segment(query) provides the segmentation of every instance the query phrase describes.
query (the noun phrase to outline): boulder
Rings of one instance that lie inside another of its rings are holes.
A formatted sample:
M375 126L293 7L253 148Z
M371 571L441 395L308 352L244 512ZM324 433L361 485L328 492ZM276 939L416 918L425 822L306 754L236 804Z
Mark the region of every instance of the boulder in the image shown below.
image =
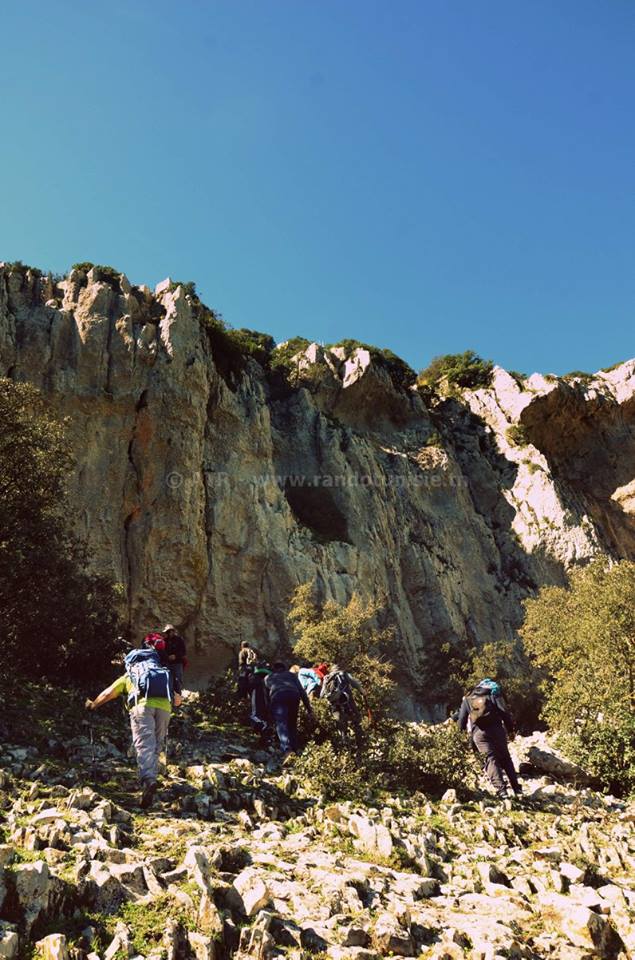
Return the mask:
M376 824L367 818L355 814L349 820L348 827L352 835L357 837L363 850L369 853L378 855L389 859L393 851L393 838L384 824Z
M604 960L618 960L620 952L625 948L619 935L606 916L594 912L587 907L557 893L539 893L539 899L542 910L548 916L557 918L557 928L573 945L590 951Z
M0 920L0 957L3 960L14 960L17 956L19 949L19 938L17 929L14 925Z
M267 906L271 898L271 892L267 884L254 868L248 866L233 880L234 902L239 910L247 917L251 917Z
M373 931L373 942L376 948L381 951L384 956L390 954L401 956L412 956L415 951L413 939L409 931L404 928L391 913L383 913L376 919Z
M70 960L70 957L67 943L66 936L58 933L54 933L47 936L36 943L36 947L43 960Z
M529 761L534 768L558 779L580 785L586 785L592 782L590 775L580 767L551 751L534 746L530 746L527 755Z

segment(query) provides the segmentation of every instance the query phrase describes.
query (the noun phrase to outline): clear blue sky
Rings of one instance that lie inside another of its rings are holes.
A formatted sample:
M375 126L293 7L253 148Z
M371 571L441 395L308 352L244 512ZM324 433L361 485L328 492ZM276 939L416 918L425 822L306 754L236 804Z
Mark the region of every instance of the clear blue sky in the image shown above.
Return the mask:
M563 373L576 368L592 370L635 355L632 334L635 296L635 4L632 0L113 0L99 4L77 0L26 0L3 5L0 74L2 97L0 256L63 272L76 260L113 264L136 282L154 284L165 276L196 281L201 296L233 325L266 330L280 340L296 334L324 341L350 336L389 347L420 369L433 355L471 348L512 369Z

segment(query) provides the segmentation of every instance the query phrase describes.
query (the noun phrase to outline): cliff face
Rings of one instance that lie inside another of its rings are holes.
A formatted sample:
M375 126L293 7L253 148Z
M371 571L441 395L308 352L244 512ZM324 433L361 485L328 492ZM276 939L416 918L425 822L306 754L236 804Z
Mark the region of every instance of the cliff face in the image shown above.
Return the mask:
M521 600L541 583L562 581L568 567L602 553L621 558L635 556L635 360L587 381L548 380L536 374L522 384L497 367L491 387L426 406L416 391L396 386L386 369L360 348L351 355L313 345L297 361L292 383L267 373L253 359L233 367L212 345L190 295L166 282L153 292L97 273L74 271L62 282L0 267L0 375L35 383L68 421L78 466L71 481L75 526L88 537L96 568L124 586L130 626L136 636L166 620L179 624L195 650L194 669L201 677L223 667L241 638L272 650L284 639L288 597L297 584L314 579L321 596L344 601L355 591L384 599L387 620L398 628L403 673L417 676L444 647L513 636L521 620Z

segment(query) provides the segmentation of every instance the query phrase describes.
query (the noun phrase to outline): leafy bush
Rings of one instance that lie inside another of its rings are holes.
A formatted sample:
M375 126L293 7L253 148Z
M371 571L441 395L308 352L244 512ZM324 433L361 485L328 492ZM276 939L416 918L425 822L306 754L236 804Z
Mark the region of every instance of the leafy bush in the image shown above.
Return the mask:
M270 366L272 370L287 373L293 372L294 368L293 358L300 352L307 349L311 341L301 336L296 336L281 344L275 347L270 359Z
M618 361L618 362L610 366L601 369L603 373L608 373L612 372L617 369L621 366L623 365L624 361Z
M39 268L28 265L19 260L15 261L6 263L4 267L11 272L18 273L22 276L22 280L26 276L27 272L31 272L34 277L42 277L42 272Z
M461 354L439 356L433 359L429 366L420 372L417 382L420 387L433 389L442 388L446 385L451 389L462 388L474 389L489 386L492 378L493 362L489 360L484 360L471 350L467 350Z
M355 594L345 606L329 601L319 606L313 596L313 585L309 583L297 588L292 597L288 618L293 638L292 643L296 656L310 663L323 662L336 663L353 674L362 684L369 707L376 719L386 714L394 703L396 686L392 678L392 665L384 659L394 643L392 630L377 628L376 621L381 609L378 604L363 601Z
M458 730L454 723L429 726L387 721L369 730L363 750L359 755L344 751L337 751L331 742L309 744L295 767L295 774L307 783L308 788L328 800L367 800L382 792L411 794L420 791L434 797L440 796L446 789L453 788L464 797L476 784L478 769L469 750L467 740Z
M106 265L101 265L86 261L73 264L71 269L87 273L92 269L94 270L98 281L107 283L113 290L120 291L120 284L121 272L110 266Z
M526 427L522 424L512 424L506 431L505 436L509 443L515 446L522 447L528 445L530 441L529 440Z
M596 778L602 788L615 795L635 795L635 718L632 714L617 718L613 718L594 725L586 725L577 734L563 737L563 744L569 756Z
M543 672L542 687L545 697L544 715L555 729L569 735L577 745L580 761L599 770L602 750L609 756L619 755L635 720L635 563L625 560L611 566L604 560L598 560L588 566L572 572L569 587L544 587L537 597L525 602L525 620L521 633L527 650ZM615 777L622 768L621 791L632 789L630 769L631 760L626 758L615 767ZM602 775L606 783L610 774L606 769Z
M244 328L236 330L226 323L221 314L204 304L196 292L196 284L192 281L173 281L169 288L173 290L180 286L191 301L194 312L207 335L217 367L227 383L231 386L231 375L241 373L245 368L247 359L251 358L265 366L276 342L267 334Z
M237 695L237 684L235 672L229 667L225 673L212 678L207 687L192 703L186 703L187 708L195 722L210 722L216 724L230 724L242 720L246 722L249 710L246 698L239 699Z
M373 361L387 370L396 386L408 388L416 382L416 375L413 369L401 358L386 348L381 348L350 338L327 345L327 349L343 348L348 356L358 349L363 349L368 351Z
M117 597L111 583L90 573L86 550L67 527L65 519L70 513L66 500L66 479L73 465L63 425L50 414L41 395L31 386L0 379L0 634L3 639L3 667L33 676L91 679L108 669L119 625L116 610Z

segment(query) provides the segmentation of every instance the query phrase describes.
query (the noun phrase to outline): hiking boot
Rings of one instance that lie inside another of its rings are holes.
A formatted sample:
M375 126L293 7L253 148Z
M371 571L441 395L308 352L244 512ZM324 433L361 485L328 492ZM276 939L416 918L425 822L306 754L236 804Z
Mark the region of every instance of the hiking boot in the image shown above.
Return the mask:
M146 809L150 807L154 798L157 788L157 782L149 782L144 785L142 792L140 803L141 808Z

